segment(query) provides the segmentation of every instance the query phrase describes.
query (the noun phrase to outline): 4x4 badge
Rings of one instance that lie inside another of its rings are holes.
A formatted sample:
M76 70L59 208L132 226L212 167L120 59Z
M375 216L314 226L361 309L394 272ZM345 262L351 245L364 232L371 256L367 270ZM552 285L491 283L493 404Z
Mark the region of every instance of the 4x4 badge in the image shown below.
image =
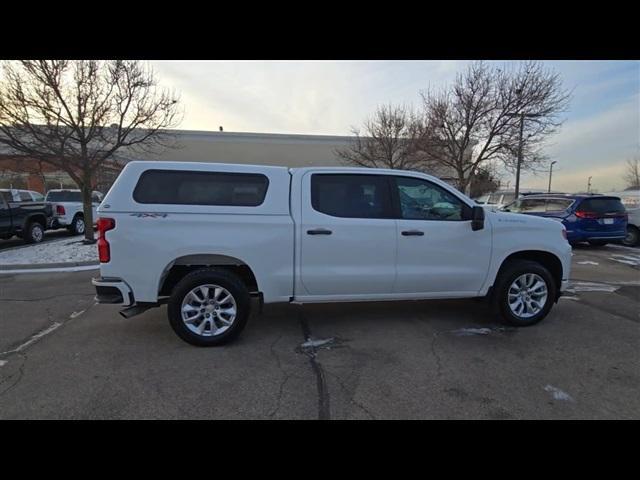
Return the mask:
M131 216L133 216L141 218L155 218L159 217L164 218L168 216L168 214L166 213L132 213Z

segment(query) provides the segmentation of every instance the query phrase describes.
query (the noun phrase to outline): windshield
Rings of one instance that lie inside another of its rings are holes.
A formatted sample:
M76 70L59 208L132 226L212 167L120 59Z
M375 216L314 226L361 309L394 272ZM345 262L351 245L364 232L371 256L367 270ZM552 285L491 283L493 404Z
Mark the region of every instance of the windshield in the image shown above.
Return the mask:
M48 202L82 202L82 197L80 191L51 191L47 193L46 200Z

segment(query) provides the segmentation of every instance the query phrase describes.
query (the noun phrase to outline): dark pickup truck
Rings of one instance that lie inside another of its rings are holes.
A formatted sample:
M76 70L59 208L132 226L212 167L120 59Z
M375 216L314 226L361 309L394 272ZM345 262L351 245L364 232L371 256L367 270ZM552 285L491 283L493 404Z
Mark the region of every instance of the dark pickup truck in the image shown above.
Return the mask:
M28 243L37 243L42 241L44 237L44 231L50 227L52 219L52 208L50 204L43 202L16 202L5 192L0 192L0 239L8 239L15 235L23 239Z

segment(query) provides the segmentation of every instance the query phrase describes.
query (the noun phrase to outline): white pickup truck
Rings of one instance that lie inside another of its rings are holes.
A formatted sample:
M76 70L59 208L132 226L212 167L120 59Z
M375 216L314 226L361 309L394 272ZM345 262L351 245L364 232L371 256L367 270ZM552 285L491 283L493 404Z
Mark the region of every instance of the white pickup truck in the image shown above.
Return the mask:
M546 218L486 211L451 186L429 175L408 171L356 168L293 168L212 163L156 162L135 162L127 164L98 209L100 277L93 279L98 302L124 305L121 315L128 317L167 302L170 325L180 338L195 345L222 345L238 335L248 319L251 295L265 303L284 302L302 303L488 297L494 313L515 326L533 325L545 317L569 282L571 251L563 224Z
M68 228L69 232L75 235L85 234L85 226L82 196L82 192L77 189L54 189L48 191L46 196L45 201L52 204L53 214L53 218L51 228L55 229L62 228ZM97 216L97 207L103 199L102 193L94 191L92 194L92 207L94 222Z

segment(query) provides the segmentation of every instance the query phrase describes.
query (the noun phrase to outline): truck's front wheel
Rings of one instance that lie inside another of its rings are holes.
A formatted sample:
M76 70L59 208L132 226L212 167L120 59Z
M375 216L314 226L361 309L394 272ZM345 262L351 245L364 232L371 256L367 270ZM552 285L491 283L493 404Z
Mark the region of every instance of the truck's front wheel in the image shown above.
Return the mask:
M529 326L537 323L546 317L552 307L556 297L556 285L549 271L540 264L536 262L524 260L516 260L505 266L498 277L494 292L493 304L495 308L506 323L516 326Z
M248 290L242 281L236 276L229 272L212 269L202 269L186 275L174 288L168 305L168 314L170 323L173 329L180 338L189 343L198 346L213 346L225 344L234 339L243 329L246 324L250 310L250 299Z

